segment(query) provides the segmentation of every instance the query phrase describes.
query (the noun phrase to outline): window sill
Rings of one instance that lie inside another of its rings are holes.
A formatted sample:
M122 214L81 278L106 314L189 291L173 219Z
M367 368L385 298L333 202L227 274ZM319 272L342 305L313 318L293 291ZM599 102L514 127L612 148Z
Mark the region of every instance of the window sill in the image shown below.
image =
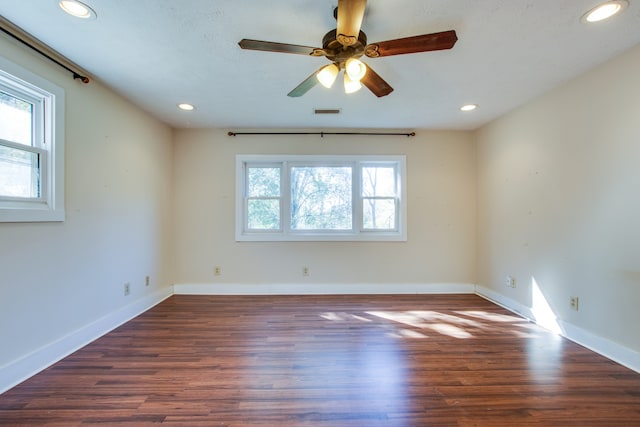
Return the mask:
M0 223L36 222L63 222L65 219L65 211L62 209L52 209L45 203L37 203L28 208L5 208L0 206Z
M236 242L310 242L327 241L350 242L407 242L407 237L406 233L398 232L376 232L354 233L349 232L345 233L315 233L311 232L297 233L271 233L265 232L263 233L240 233L236 235Z

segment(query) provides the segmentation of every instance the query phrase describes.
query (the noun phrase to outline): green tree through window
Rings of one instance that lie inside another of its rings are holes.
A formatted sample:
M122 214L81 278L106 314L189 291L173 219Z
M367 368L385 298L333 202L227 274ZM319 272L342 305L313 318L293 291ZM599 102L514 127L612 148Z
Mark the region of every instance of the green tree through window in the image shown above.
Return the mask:
M256 230L276 230L280 229L280 177L281 171L280 167L265 166L247 167L248 223L248 228Z
M352 167L333 167L322 166L318 167L291 167L291 230L347 230L352 228Z

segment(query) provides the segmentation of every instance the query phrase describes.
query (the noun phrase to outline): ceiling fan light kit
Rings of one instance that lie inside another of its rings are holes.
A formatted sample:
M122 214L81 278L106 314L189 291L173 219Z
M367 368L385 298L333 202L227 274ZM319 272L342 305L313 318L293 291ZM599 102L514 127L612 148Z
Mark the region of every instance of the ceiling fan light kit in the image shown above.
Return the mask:
M361 89L362 85L359 80L354 80L350 78L349 74L345 72L344 75L344 85L345 93L348 94L354 93Z
M331 88L335 81L339 72L339 67L335 64L329 64L321 69L316 75L316 77L321 84L326 88Z
M363 85L379 98L392 93L393 88L368 65L359 60L363 55L372 58L450 49L454 46L458 39L454 30L390 40L368 44L366 35L361 29L366 6L366 0L338 0L338 5L334 12L338 27L325 34L321 48L258 40L243 39L238 43L242 49L325 57L333 63L323 67L308 77L287 95L291 97L302 96L319 82L327 88L331 88L340 71L344 68L345 93L352 93L360 89Z
M345 64L345 73L349 75L350 79L360 81L364 76L366 72L366 66L360 60L353 58L348 58Z

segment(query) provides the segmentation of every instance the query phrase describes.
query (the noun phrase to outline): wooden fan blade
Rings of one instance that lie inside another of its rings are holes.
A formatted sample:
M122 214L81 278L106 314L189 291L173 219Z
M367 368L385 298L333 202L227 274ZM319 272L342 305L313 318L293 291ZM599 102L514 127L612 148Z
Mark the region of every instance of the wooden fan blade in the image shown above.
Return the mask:
M337 13L337 41L344 46L350 46L357 43L366 6L366 0L338 0Z
M312 55L317 48L290 44L256 40L246 39L242 39L238 44L243 49L262 51L285 53L308 55Z
M317 74L323 67L322 67L317 70L290 92L286 96L293 97L299 97L303 95L316 85L318 83Z
M457 40L457 36L455 30L451 30L442 32L422 35L386 41L370 44L365 47L365 55L372 58L386 56L414 53L450 49L454 46Z
M394 89L383 79L369 66L367 64L367 70L364 76L360 82L365 86L373 93L378 97L382 97L387 95L391 93Z

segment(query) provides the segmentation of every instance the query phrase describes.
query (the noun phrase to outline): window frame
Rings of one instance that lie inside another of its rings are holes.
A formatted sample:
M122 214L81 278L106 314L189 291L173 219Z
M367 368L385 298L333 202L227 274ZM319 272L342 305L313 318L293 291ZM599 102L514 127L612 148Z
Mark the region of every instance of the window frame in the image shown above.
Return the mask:
M242 223L243 230L249 230L248 216L249 202L251 200L272 200L276 199L279 200L279 210L280 216L279 227L276 229L251 229L251 233L267 233L282 232L283 222L282 216L283 214L283 200L282 193L284 192L283 188L284 174L282 165L277 162L252 162L252 166L258 168L262 167L265 168L280 168L280 189L281 195L277 197L271 196L245 196L243 202L243 224ZM248 181L248 169L244 167L243 174L244 183L243 194L245 194L246 188L246 184Z
M236 217L235 238L237 242L250 241L407 241L406 155L248 155L236 155ZM297 166L352 166L352 226L350 230L291 230L291 168ZM393 165L395 171L396 187L396 226L394 230L365 228L363 222L363 205L362 168L374 165ZM280 226L278 230L248 230L247 184L249 167L281 167L280 180Z
M64 201L64 143L65 93L62 88L0 56L0 88L11 96L23 99L33 105L32 144L28 145L0 139L0 145L14 149L37 154L39 158L40 197L20 197L0 196L0 222L57 222L65 220Z
M387 200L391 199L394 201L396 214L395 218L395 225L394 230L399 230L399 215L397 215L400 211L400 201L398 197L386 196L364 196L364 184L363 169L372 166L384 166L391 165L394 169L396 192L396 196L399 192L398 188L401 184L399 179L400 175L399 166L397 163L380 161L377 162L369 161L367 162L361 162L359 170L359 177L360 181L359 185L360 191L360 202L359 207L361 228L365 231L379 231L378 229L366 227L364 221L364 205L366 200Z
M37 202L38 203L46 203L46 198L48 183L48 173L47 157L48 152L45 149L0 139L0 146L18 150L29 153L36 154L38 158L39 167L38 182L40 189L38 197L26 197L6 196L0 195L0 207L4 204L13 204L18 206L22 203L24 204ZM32 169L32 175L34 172Z

